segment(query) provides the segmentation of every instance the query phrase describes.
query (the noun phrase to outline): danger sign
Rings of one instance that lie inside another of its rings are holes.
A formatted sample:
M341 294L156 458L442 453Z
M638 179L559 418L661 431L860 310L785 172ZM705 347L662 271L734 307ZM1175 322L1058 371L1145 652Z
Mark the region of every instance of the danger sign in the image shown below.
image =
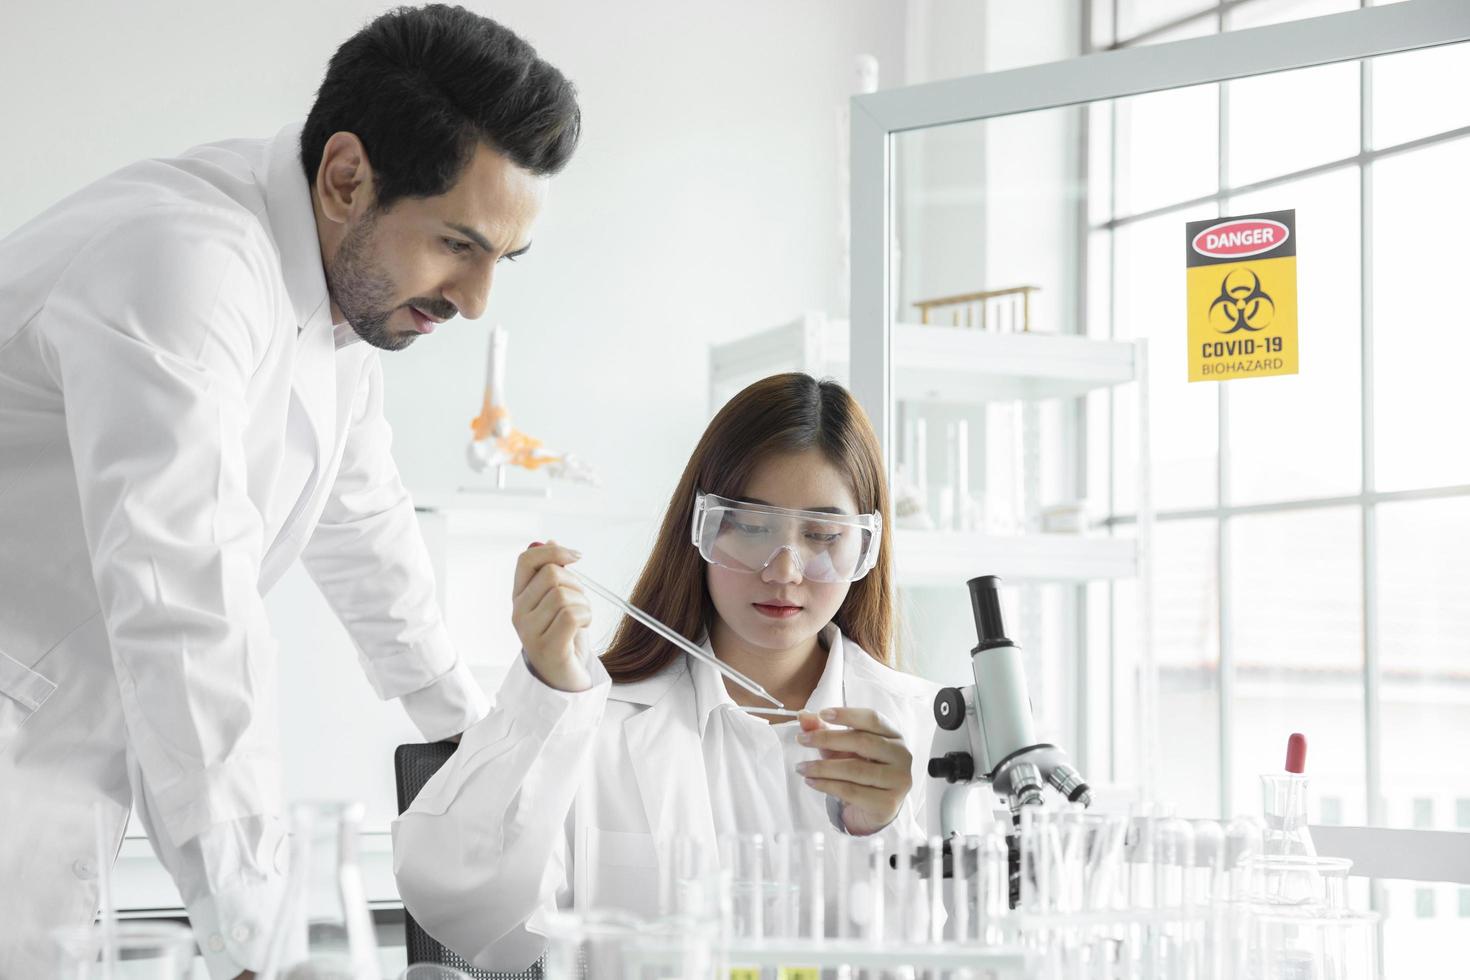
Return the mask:
M1189 382L1298 374L1297 301L1295 211L1291 210L1189 222L1186 228L1187 300L1188 304Z

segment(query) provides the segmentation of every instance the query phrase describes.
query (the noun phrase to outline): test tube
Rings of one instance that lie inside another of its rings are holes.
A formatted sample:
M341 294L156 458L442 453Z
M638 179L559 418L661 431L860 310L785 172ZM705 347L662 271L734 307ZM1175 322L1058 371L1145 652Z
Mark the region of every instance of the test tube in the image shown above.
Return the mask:
M735 864L733 893L734 935L739 938L760 940L766 937L765 911L766 877L765 871L766 843L762 835L738 835L735 844Z
M935 836L928 839L926 855L928 867L924 877L928 890L928 932L930 942L937 944L944 941L944 889L943 858L944 842L942 838ZM954 863L954 854L950 866L957 867Z
M892 865L895 897L890 924L890 932L898 943L908 943L914 939L912 928L915 906L914 895L919 891L913 870L914 842L900 834L897 840L897 851Z
M1243 901L1249 898L1252 890L1251 873L1251 859L1263 852L1264 827L1260 819L1249 815L1243 815L1230 821L1225 830L1226 844L1226 864L1229 875L1227 896L1230 901Z
M1190 894L1194 907L1203 917L1204 937L1197 948L1195 972L1203 980L1215 980L1224 976L1225 964L1223 959L1225 922L1223 916L1226 880L1225 867L1225 837L1223 828L1217 820L1194 820L1195 853Z
M1193 825L1175 816L1172 810L1166 810L1156 824L1153 841L1154 849L1154 895L1157 906L1163 908L1183 908L1190 903L1188 877L1193 866L1195 845Z
M1154 838L1156 821L1151 804L1141 804L1132 808L1133 815L1127 843L1127 863L1129 878L1127 906L1136 910L1154 908L1156 904L1154 893L1155 878L1154 871Z
M800 836L797 841L801 849L800 888L799 894L801 903L799 936L819 942L826 937L826 906L827 834L813 833Z
M1129 818L1122 814L1102 815L1089 815L1093 822L1094 829L1088 841L1088 847L1084 907L1091 911L1110 909L1123 905L1127 896L1119 894L1126 889L1125 843L1130 826Z
M766 890L768 895L766 925L766 935L775 938L796 938L799 905L794 890L800 886L794 876L794 840L790 834L782 832L773 836L771 856L772 875L772 887Z
M884 938L886 871L887 865L884 840L875 835L866 842L865 858L858 867L864 873L863 896L866 902L864 936L875 944L881 943Z
M1037 806L1028 806L1021 809L1021 905L1030 911L1043 914L1056 910L1057 863L1061 856L1055 815Z
M972 926L973 918L972 897L978 874L978 843L974 837L957 835L950 838L953 900L953 913L947 927L956 943L968 943L973 939Z
M995 822L979 840L977 854L976 917L976 936L983 945L1001 945L1005 940L1005 933L1010 911L1010 851L1004 826Z

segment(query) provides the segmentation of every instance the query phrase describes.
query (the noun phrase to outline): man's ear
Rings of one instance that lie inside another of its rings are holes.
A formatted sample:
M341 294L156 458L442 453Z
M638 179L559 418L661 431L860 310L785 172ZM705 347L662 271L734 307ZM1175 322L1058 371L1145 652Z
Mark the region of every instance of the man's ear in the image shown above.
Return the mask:
M375 191L371 164L361 140L353 133L341 131L332 135L326 142L316 177L315 189L322 212L329 220L345 224L352 216L359 216L369 210L375 202Z

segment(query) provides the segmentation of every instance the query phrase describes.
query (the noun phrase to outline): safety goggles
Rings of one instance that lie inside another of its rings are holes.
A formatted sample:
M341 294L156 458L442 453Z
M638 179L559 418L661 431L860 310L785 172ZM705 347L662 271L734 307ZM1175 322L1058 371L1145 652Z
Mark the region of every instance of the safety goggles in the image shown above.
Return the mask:
M865 576L877 563L883 521L879 514L850 515L788 509L742 502L711 494L697 493L690 537L706 562L740 573L759 573L769 566L783 550L790 553L804 579L819 582L857 581Z

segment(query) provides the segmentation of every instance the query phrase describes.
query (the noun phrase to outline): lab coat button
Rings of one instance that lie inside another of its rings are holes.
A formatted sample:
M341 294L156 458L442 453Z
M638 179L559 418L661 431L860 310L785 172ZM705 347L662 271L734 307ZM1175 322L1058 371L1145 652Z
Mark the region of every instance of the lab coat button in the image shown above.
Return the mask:
M235 942L243 944L248 942L252 938L254 931L251 926L243 923L239 923L234 926L231 931L231 937Z
M96 869L92 862L86 859L79 858L72 863L72 871L77 878L83 880L90 880L96 877Z
M216 933L210 936L208 943L209 949L215 953L222 953L225 948L225 942L222 936Z

